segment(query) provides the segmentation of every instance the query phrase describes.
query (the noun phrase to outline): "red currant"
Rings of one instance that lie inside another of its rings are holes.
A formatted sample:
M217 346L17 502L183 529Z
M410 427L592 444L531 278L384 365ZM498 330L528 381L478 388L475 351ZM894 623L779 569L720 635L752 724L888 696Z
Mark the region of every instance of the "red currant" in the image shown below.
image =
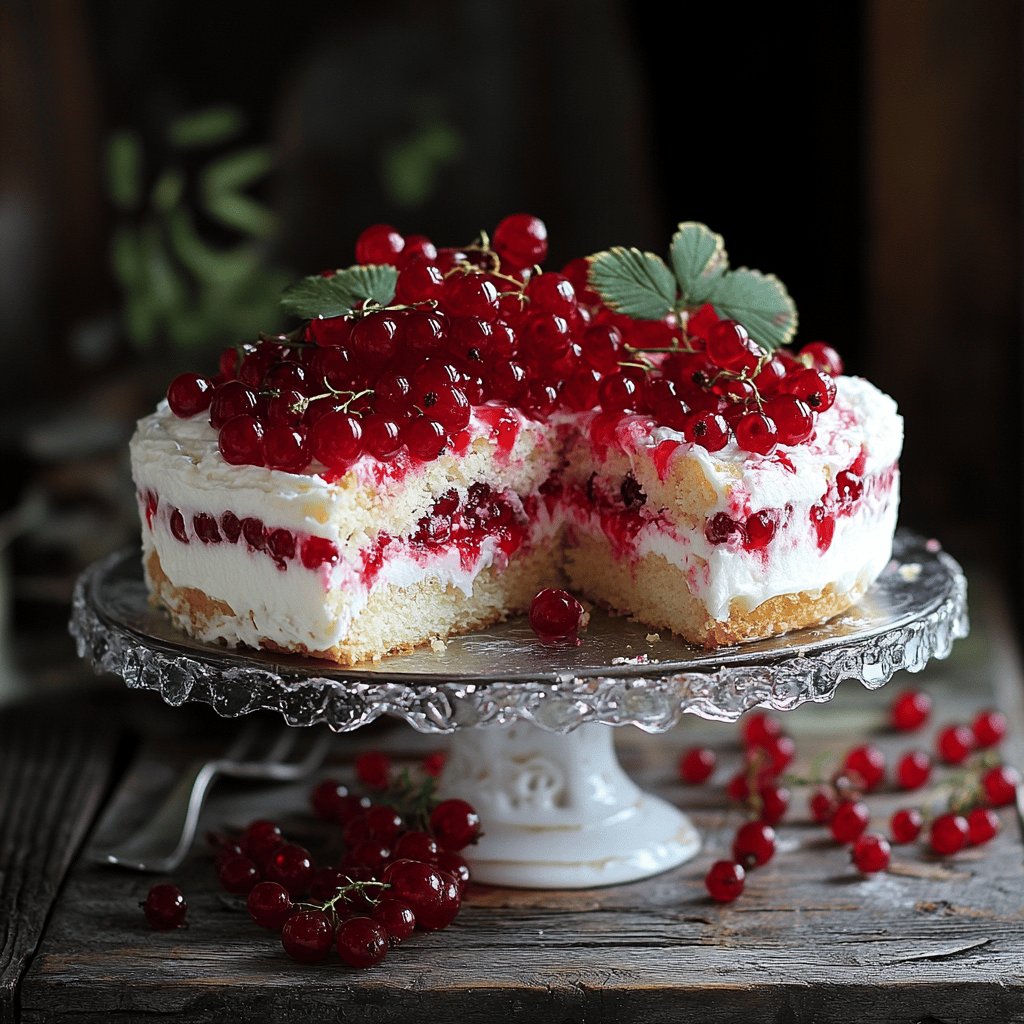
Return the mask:
M578 636L584 613L583 605L565 590L546 588L538 592L531 602L529 617L531 628L544 643L549 645L578 646L581 642Z
M210 424L218 430L231 419L237 416L254 416L258 408L256 392L239 381L230 381L215 389L210 406Z
M312 457L303 432L284 425L277 425L268 428L264 433L263 448L265 463L269 468L291 473L300 473L308 467Z
M396 265L405 245L405 241L401 234L393 226L385 224L376 224L365 229L358 237L356 243L356 261L360 264L385 264Z
M186 899L180 889L170 884L157 884L150 889L145 901L141 905L149 926L156 930L171 930L180 927L184 924L188 908Z
M189 418L209 408L213 394L213 386L207 378L194 373L183 373L173 379L167 390L167 401L172 412L179 418Z
M365 969L376 965L384 960L389 946L388 933L380 922L367 917L351 917L339 926L336 939L336 946L340 959L351 968Z
M774 452L778 442L778 432L774 421L765 414L757 412L749 412L741 415L735 425L735 434L737 443L741 450L755 454L766 456Z
M295 913L286 920L282 927L281 939L284 950L292 958L300 962L309 963L319 962L325 959L334 940L334 930L327 914L321 910L308 910Z
M988 842L996 836L1000 829L1000 821L998 815L991 808L977 807L970 811L967 817L968 827L968 841L970 845L982 845Z
M684 430L684 435L687 441L700 446L712 453L719 451L729 442L729 427L727 422L721 415L707 411L693 413Z
M379 790L385 789L390 783L391 762L388 756L378 751L368 751L359 755L355 761L355 769L357 777L370 789Z
M1002 712L992 709L987 709L978 713L972 724L972 728L978 748L985 749L997 745L1005 736L1007 732L1007 718Z
M920 811L915 808L905 808L895 811L890 820L890 834L893 842L899 844L911 843L917 839L922 829L924 820Z
M244 830L239 838L239 844L244 852L259 865L265 862L284 841L282 831L276 823L263 819L259 819L250 823Z
M946 813L938 817L932 822L929 835L929 841L932 848L935 852L944 855L949 855L957 852L966 844L969 833L968 821L963 816L953 813Z
M249 908L249 916L260 928L281 929L290 917L295 908L287 889L275 882L260 882L250 890L246 903Z
M699 784L704 782L710 777L714 770L716 762L716 756L713 750L708 748L694 747L684 752L679 759L678 773L681 780L688 784Z
M869 745L862 745L848 752L843 764L843 770L848 773L856 773L863 785L864 790L869 792L875 789L884 781L886 765L884 754L876 747Z
M743 893L745 882L745 870L741 865L733 861L720 860L713 864L705 877L705 885L712 899L719 902L731 902Z
M853 842L851 849L851 860L860 872L867 874L885 871L889 867L891 850L889 842L881 834L868 832L861 835Z
M382 926L387 934L389 948L394 948L413 934L415 927L415 916L411 908L406 904L394 899L384 898L378 902L371 912L372 919Z
M833 377L841 375L844 371L843 359L833 347L822 341L812 341L801 348L798 353L800 360L809 364L812 369L823 371Z
M543 262L548 252L548 240L547 229L543 221L533 215L521 213L508 216L501 221L496 228L493 237L494 248L504 263L509 265L508 269L523 269Z
M263 441L265 432L262 423L251 415L237 415L226 421L220 429L218 439L219 450L226 463L234 465L247 465L260 466L264 465Z
M989 802L994 806L1006 806L1012 804L1016 801L1018 787L1021 783L1021 776L1016 768L1006 765L1000 765L989 770L982 777L982 787Z
M932 703L930 696L925 692L917 690L907 690L897 696L890 706L890 720L894 728L899 731L912 731L921 727L928 719L931 711Z
M901 757L897 765L896 774L901 788L907 790L917 789L927 784L931 776L932 764L930 757L924 751L909 751Z
M830 823L830 830L836 841L843 843L850 843L863 833L867 827L870 817L867 805L861 801L846 800L839 803Z
M762 747L773 741L783 734L782 722L777 718L763 711L753 711L744 716L741 722L741 734L744 745L748 747Z
M947 764L962 764L974 750L976 742L974 734L969 728L963 725L951 725L941 730L936 739L936 746L940 758Z
M475 842L480 832L480 819L475 809L466 801L453 798L441 802L431 811L430 822L431 831L443 849L454 852L458 851Z
M389 896L407 904L414 913L417 927L424 930L438 930L448 926L458 913L461 903L458 886L453 878L432 865L410 860L397 860L389 864L383 872L382 881L390 885Z
M251 890L260 880L260 873L255 863L249 858L241 854L227 856L217 863L217 875L221 886L226 892L242 895L248 894Z
M808 800L809 811L813 820L819 823L826 824L830 823L838 804L838 800L835 790L829 786L818 786L811 794Z
M757 364L761 354L760 348L753 342L745 328L734 320L723 320L711 326L708 332L706 349L708 358L717 366L723 369L736 372L753 369Z
M733 858L747 869L763 865L771 859L776 850L776 835L771 825L761 821L753 821L745 824L737 831L732 848Z
M760 803L759 820L772 825L777 823L784 817L789 805L791 797L790 789L769 781L758 788L758 796Z
M779 443L786 445L797 445L807 440L812 434L814 427L814 418L809 406L793 395L782 395L764 403L764 412L776 425Z
M437 841L433 836L421 831L409 831L400 836L395 843L393 849L393 856L398 859L410 859L435 864L440 851Z
M273 853L267 863L266 873L269 880L279 883L294 897L307 891L314 872L314 866L308 850L295 844L283 844Z
M308 537L301 544L301 560L304 567L311 570L315 570L324 565L335 565L338 561L340 556L337 546L332 542L322 537Z
M436 460L442 455L447 445L448 437L444 426L436 420L424 415L418 415L402 428L402 438L413 456L425 462Z
M381 461L393 458L400 450L403 443L399 426L397 422L383 416L371 415L360 421L362 434L361 439L361 446L368 454Z
M833 405L836 397L836 385L831 376L816 369L804 369L788 375L781 384L782 390L799 398L814 412L824 412Z

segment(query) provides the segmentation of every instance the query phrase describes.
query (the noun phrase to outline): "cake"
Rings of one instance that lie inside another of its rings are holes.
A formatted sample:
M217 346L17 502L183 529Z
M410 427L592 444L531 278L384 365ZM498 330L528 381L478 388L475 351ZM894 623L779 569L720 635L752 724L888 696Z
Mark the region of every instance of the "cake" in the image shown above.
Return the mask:
M377 224L359 236L356 266L306 279L285 293L285 308L305 321L295 331L224 350L216 377L182 373L155 412L140 421L131 443L132 469L140 506L144 573L151 597L187 633L201 640L302 654L350 665L462 633L526 610L540 588L567 584L581 597L710 649L825 621L858 600L889 561L897 511L902 423L893 401L865 380L844 375L839 355L821 341L790 350L797 312L780 281L752 270L730 270L721 239L702 225L681 224L672 241L671 264L634 249L612 249L553 272L540 272L547 236L539 220L520 213L465 250L436 249L429 240Z

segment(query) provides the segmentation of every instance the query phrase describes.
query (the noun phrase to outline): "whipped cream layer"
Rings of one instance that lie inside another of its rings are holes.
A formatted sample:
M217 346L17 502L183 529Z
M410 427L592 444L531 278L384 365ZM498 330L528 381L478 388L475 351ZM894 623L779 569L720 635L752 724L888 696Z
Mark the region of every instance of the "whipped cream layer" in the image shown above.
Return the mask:
M725 622L735 611L746 613L773 597L804 592L816 597L829 585L841 592L864 591L889 562L898 509L899 477L897 462L902 447L903 425L893 401L864 379L839 377L835 405L818 416L814 435L806 444L779 447L770 457L760 457L741 451L733 441L715 454L686 442L680 433L635 416L620 422L612 440L596 458L589 452L599 492L612 493L629 477L643 496L642 507L621 510L600 501L577 501L573 530L607 537L620 557L638 559L650 554L659 555L682 572L692 593L704 604L711 618ZM744 526L758 513L772 524L773 536L764 546L747 546Z

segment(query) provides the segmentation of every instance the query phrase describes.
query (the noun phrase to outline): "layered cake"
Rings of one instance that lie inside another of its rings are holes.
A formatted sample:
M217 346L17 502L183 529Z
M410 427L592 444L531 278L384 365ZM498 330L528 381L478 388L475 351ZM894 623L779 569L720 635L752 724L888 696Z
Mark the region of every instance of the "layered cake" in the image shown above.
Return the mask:
M181 374L156 412L140 421L130 447L142 521L143 563L150 594L180 628L202 640L306 654L349 665L442 639L526 610L539 589L567 582L580 596L709 648L760 638L825 620L857 600L888 563L896 521L902 424L893 402L865 380L844 376L838 354L819 341L791 351L796 309L778 280L743 268L731 271L720 238L698 224L679 225L668 262L634 249L614 249L545 273L546 231L536 217L515 215L465 249L437 249L429 240L377 225L359 237L356 266L307 278L285 294L285 307L304 321L295 331L224 350L217 375Z

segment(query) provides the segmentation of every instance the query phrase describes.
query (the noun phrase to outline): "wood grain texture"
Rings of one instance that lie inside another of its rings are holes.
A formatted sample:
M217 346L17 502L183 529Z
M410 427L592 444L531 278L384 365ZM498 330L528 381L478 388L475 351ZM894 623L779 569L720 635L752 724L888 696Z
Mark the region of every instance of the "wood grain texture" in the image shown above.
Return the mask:
M22 989L23 1022L136 1020L158 1015L186 1023L222 1018L269 1021L297 1015L312 1020L491 1022L522 1013L553 1021L709 1021L756 1020L835 1022L1024 1020L1024 853L1011 809L1002 812L1004 831L991 846L941 861L914 847L896 848L893 873L862 879L849 865L848 856L806 818L806 788L797 789L775 860L750 875L746 894L732 906L716 906L705 897L702 880L710 862L727 854L741 813L724 802L721 787L740 761L733 728L695 720L662 737L619 729L620 759L638 781L690 810L707 843L696 861L643 883L577 892L534 892L476 886L455 925L443 933L416 936L371 972L351 972L334 959L313 968L294 964L283 954L276 936L260 931L219 896L207 852L198 849L176 877L190 900L189 927L173 933L150 932L136 906L154 879L77 864ZM959 644L949 662L933 664L922 679L903 677L892 688L925 683L938 704L929 731L908 739L879 730L892 691L873 694L848 684L831 705L802 708L785 719L798 742L800 771L809 772L820 757L829 771L855 738L871 733L890 757L910 746L927 746L942 723L965 719L1022 681L1006 635L992 636L982 600L971 639ZM305 813L306 784L276 789L221 788L209 806L208 823L220 828L267 814L283 819L287 833L315 850L339 850L339 837ZM140 817L171 776L168 747L153 743L129 773L108 818L107 833ZM337 755L344 773L357 750L386 743L396 756L414 758L439 742L399 728L388 735L339 737ZM679 751L694 742L709 743L721 753L714 786L684 789L673 780ZM891 810L914 801L893 791L870 797L874 827L884 831ZM1008 702L1016 737L1024 736L1019 703Z
M106 787L114 751L114 732L74 702L52 703L15 707L0 713L0 1022L15 1019L18 983L29 960L35 952L57 892L100 803Z

